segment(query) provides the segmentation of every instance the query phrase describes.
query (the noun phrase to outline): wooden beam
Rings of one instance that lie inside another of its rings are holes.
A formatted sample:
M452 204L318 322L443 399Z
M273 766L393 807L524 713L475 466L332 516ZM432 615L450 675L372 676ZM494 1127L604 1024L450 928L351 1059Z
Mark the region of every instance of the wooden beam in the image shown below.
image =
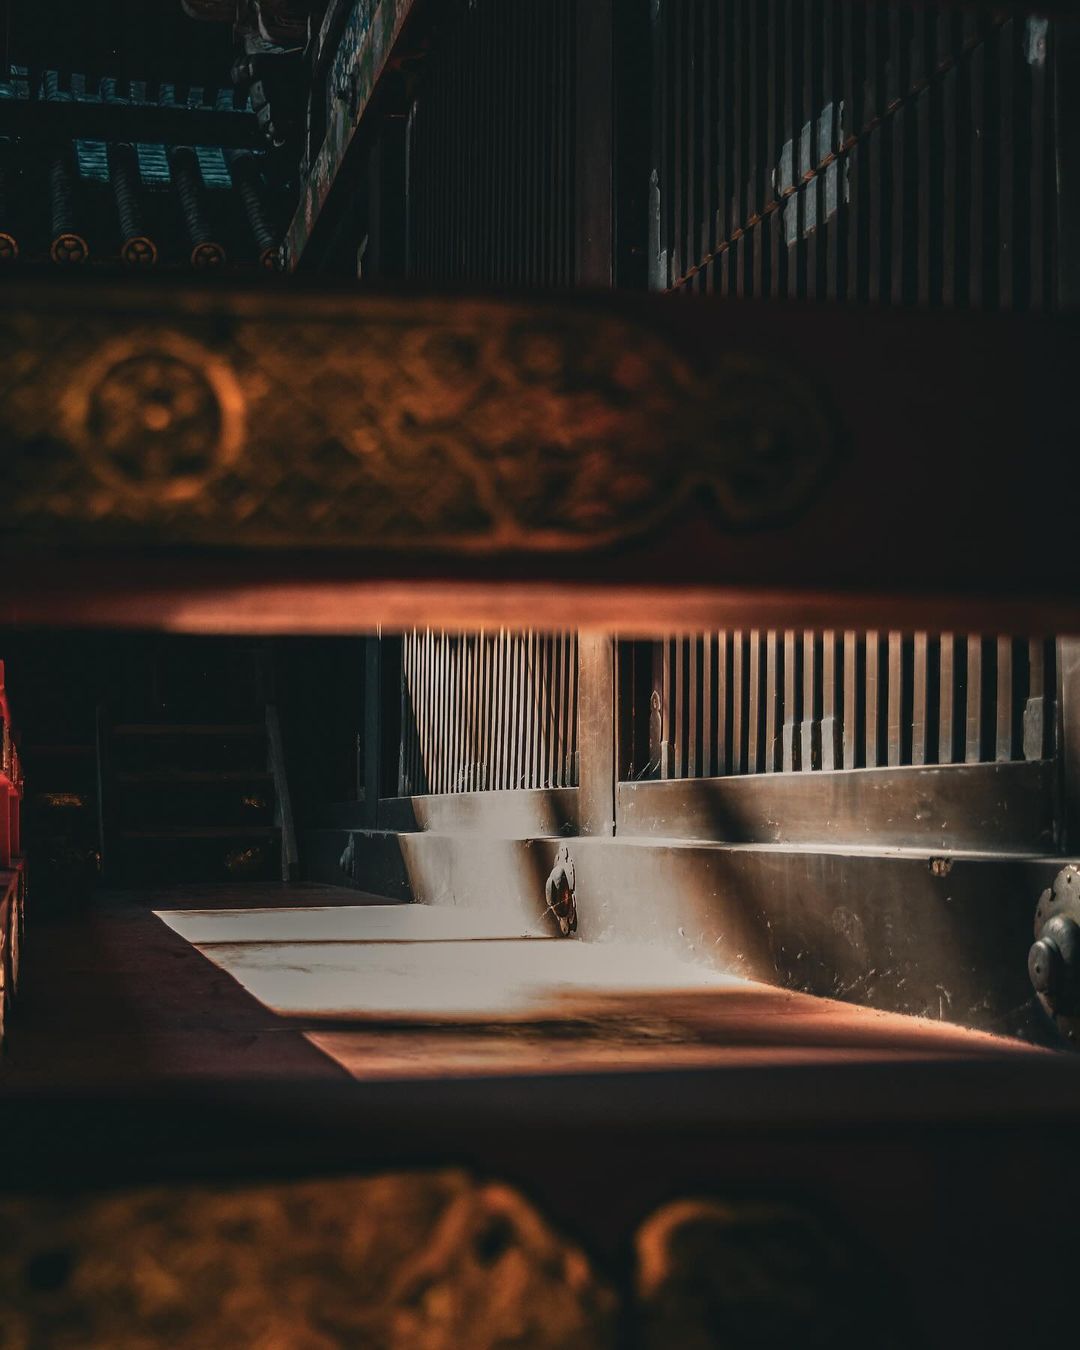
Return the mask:
M302 166L300 201L288 230L284 246L286 265L291 270L299 266L329 201L332 190L351 150L358 130L414 4L414 0L377 0L373 3L329 4L311 54L315 73L312 92L313 99L327 99L328 115L322 142L310 148L314 158ZM333 79L333 92L325 87Z
M951 850L962 849L1026 854L1055 852L1055 766L1048 761L849 770L618 784L618 836L724 840L733 843L847 845Z
M626 623L629 633L670 628L869 627L1031 634L1080 631L1080 572L1068 532L1045 529L1045 484L1073 481L1075 452L1068 409L1078 318L879 313L610 295L508 302L291 291L50 285L43 281L7 288L0 335L15 361L0 396L0 494L6 504L0 546L21 557L32 547L35 566L4 569L0 609L11 621L149 625L180 630L362 631L375 623L442 622L468 627L491 621L549 627ZM141 351L193 395L200 412L179 443L155 410L111 395ZM973 502L972 442L980 444L978 507L927 512L923 484L933 480L940 501ZM566 429L557 496L551 495L546 439L553 424ZM559 372L583 350L590 353L588 390L568 389ZM521 333L543 332L543 349L521 345ZM118 424L99 434L104 409ZM583 395L597 416L579 415Z

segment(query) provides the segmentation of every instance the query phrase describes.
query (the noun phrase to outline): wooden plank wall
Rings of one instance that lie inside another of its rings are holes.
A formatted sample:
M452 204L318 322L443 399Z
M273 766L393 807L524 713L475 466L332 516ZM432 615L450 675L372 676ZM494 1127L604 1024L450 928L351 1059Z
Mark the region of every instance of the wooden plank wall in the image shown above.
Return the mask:
M658 0L654 42L654 222L651 285L737 296L1020 309L1046 308L1052 300L1055 228L1050 47L1055 25L1042 18L918 4L846 4L831 0Z
M409 116L407 162L408 274L418 280L492 284L569 286L576 277L576 0L531 0L526 5L493 0L448 0L432 51L427 56Z
M677 779L760 773L914 765L987 763L1051 758L1055 747L1056 651L1052 640L928 633L751 630L684 636L653 644L652 687L647 691L652 708L647 764L623 765L623 778Z
M421 629L405 635L402 645L401 732L398 796L513 789L576 787L578 782L577 634L522 631L460 635Z

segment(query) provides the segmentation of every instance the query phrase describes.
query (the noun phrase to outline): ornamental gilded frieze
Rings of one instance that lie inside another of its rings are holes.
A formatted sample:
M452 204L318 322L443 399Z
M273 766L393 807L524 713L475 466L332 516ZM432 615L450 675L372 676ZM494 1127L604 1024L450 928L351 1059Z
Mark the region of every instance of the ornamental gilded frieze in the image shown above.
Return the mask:
M729 347L697 350L614 308L478 300L309 297L299 294L130 298L78 290L64 303L9 305L0 321L5 358L0 374L0 477L6 534L51 542L314 548L587 549L647 531L670 519L691 494L705 499L719 526L759 526L799 509L827 471L836 449L833 420L813 385L763 353Z

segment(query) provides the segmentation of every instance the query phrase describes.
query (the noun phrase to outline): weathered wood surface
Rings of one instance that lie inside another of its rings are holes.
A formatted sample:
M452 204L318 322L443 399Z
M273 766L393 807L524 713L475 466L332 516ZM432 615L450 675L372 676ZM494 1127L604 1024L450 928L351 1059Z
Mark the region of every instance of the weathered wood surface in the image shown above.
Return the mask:
M933 766L848 771L838 770L792 775L779 774L618 784L618 826L620 835L722 840L734 843L790 843L985 851L1027 854L1049 854L1056 849L1054 818L1056 770L1052 762Z

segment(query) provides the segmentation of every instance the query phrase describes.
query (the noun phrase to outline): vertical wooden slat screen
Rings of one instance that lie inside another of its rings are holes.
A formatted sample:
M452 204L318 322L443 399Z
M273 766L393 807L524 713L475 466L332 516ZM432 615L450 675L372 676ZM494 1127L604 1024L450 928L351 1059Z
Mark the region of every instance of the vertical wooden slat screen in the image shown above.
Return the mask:
M673 779L760 773L1046 759L1053 755L1055 686L1054 641L997 636L886 632L751 631L683 636L658 643L650 698L657 724L650 738L650 762L634 776Z
M835 0L657 0L653 167L659 212L652 262L653 288L716 292L724 295L1021 309L1046 308L1052 300L1055 216L1049 48L1055 25L1039 17L1009 17L987 4L971 10L939 9L929 4L837 4Z
M573 284L575 268L575 26L578 0L530 0L526 5L494 0L445 0L433 46L417 74L416 92L409 115L407 165L408 275L419 280L487 284L567 286Z
M505 631L463 635L427 630L406 633L402 645L402 738L398 789L400 796L518 788L576 787L577 783L576 634Z

